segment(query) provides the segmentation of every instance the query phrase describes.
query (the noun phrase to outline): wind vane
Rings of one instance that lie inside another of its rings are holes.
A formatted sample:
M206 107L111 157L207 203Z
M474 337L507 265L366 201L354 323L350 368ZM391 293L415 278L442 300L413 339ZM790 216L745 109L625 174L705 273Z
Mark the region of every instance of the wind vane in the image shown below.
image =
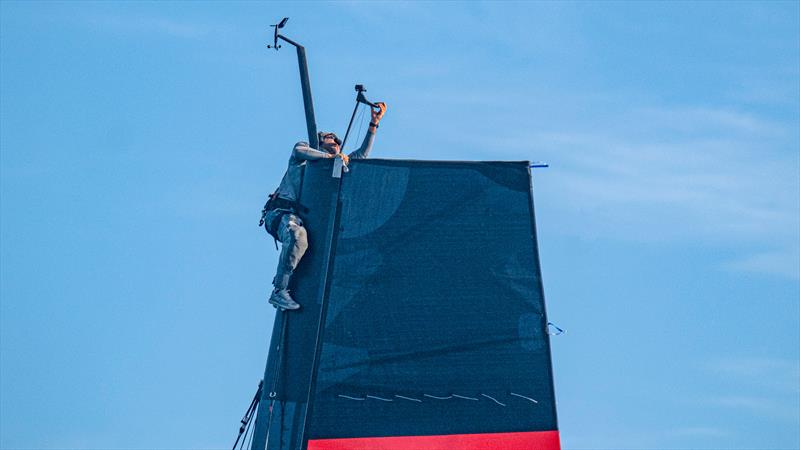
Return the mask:
M289 18L285 17L277 24L270 26L274 28L274 39L272 45L267 45L267 48L273 48L277 51L281 47L278 43L278 38L294 46L297 50L298 64L299 68L302 93L303 97L309 143L312 148L317 148L319 143L318 140L316 124L308 72L308 66L304 47L296 42L280 34L279 30L284 27Z
M289 18L285 16L279 23L274 25L269 25L274 28L274 41L273 45L267 45L267 48L273 48L277 51L281 47L277 42L279 37L282 39L286 40L296 46L297 44L291 41L280 35L278 30L284 27Z

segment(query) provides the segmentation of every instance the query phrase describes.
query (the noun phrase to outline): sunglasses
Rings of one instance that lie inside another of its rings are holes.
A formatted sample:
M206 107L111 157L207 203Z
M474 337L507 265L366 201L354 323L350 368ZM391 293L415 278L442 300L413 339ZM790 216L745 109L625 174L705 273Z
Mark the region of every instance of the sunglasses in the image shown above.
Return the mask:
M337 145L341 145L342 143L341 139L340 139L333 134L327 134L322 137L323 140L332 139Z

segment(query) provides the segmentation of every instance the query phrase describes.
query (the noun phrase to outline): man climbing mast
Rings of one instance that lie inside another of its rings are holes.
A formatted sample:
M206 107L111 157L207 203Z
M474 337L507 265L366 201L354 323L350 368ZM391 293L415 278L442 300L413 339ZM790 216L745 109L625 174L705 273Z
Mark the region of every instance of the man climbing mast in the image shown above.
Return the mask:
M342 141L333 133L319 133L319 149L311 148L307 142L299 142L295 145L289 160L288 167L278 189L271 196L265 208L264 225L266 229L276 240L281 242L281 250L278 262L277 271L272 283L274 287L269 299L269 303L284 310L295 310L301 307L291 296L288 290L290 280L293 273L308 247L307 233L301 216L305 208L298 201L303 166L309 161L340 157L346 165L350 159L366 159L370 152L378 126L386 110L385 103L376 103L379 109L371 111L372 118L363 142L359 148L348 155L341 153Z

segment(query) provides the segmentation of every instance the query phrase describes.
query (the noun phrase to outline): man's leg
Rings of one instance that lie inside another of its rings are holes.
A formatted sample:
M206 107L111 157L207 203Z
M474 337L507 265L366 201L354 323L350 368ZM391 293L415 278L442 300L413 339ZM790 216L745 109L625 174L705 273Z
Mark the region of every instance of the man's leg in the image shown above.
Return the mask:
M294 214L283 214L278 229L278 235L282 244L281 254L279 258L276 276L273 280L274 289L270 299L271 304L284 309L297 309L301 307L289 295L288 288L291 277L298 264L308 247L306 231L302 224L302 220Z

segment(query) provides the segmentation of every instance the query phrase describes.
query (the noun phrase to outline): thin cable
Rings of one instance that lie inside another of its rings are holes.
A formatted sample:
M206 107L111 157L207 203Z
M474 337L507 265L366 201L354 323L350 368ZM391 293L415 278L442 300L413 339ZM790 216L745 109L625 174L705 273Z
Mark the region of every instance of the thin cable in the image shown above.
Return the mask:
M244 436L244 440L243 438L239 447L240 450L243 450L246 442L250 433L251 426L251 422L248 422L245 431Z
M287 320L286 311L280 311L281 316L281 332L279 341L276 347L276 351L278 359L273 372L273 379L272 388L269 394L271 398L275 398L277 395L277 391L280 373L283 363L283 349L286 332Z
M359 125L358 130L356 134L356 142L359 143L361 142L361 131L363 127L363 120L364 112L367 107L362 107L359 112L357 120ZM359 147L360 149L360 143L359 145L358 143Z
M269 413L266 434L268 440L269 438L274 412L275 403L277 396L278 383L283 361L283 349L286 332L287 317L285 311L280 311L277 313L281 314L281 332L279 341L276 347L276 356L278 359L275 364L275 369L273 372L272 381L273 381L271 389L268 395L270 400ZM283 426L281 423L281 441L282 439ZM283 416L281 416L281 421L283 421ZM282 408L281 414L284 413Z
M243 436L246 440L247 434L247 430L256 414L262 393L263 385L263 379L259 384L256 392L248 408L240 421L241 425L239 429L239 433L233 445L233 450L236 450L236 448Z
M245 448L248 449L250 449L252 444L252 442L255 432L255 427L253 426L251 430L249 439L247 444Z

